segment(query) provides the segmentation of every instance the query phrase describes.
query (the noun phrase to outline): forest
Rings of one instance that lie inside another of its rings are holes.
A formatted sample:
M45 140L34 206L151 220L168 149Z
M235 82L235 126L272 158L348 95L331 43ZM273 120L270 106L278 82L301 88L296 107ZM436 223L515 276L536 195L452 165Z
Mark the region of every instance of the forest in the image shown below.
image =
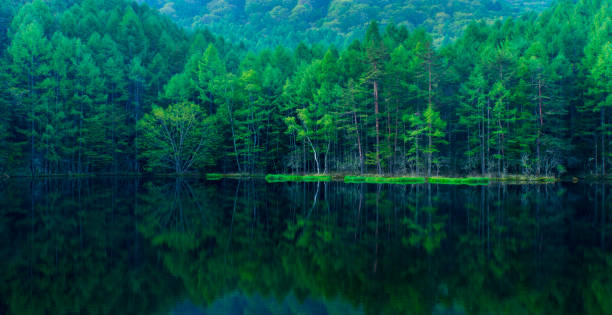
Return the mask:
M511 174L562 176L567 174L607 176L612 168L612 7L609 0L556 1L549 9L500 20L472 22L453 40L438 41L424 28L373 20L367 23L365 34L345 45L326 42L289 44L257 49L241 41L230 40L205 28L185 29L153 8L124 0L34 1L13 9L22 1L11 0L0 4L0 146L0 174L30 176L69 174L195 174L212 172L261 174L306 173L461 175L505 176Z
M516 16L526 12L539 12L550 4L551 0L519 1L513 0L378 0L231 0L178 0L137 0L147 4L173 19L180 25L190 28L205 27L229 40L244 42L248 47L256 49L279 45L294 47L302 41L308 44L325 43L344 47L363 36L369 23L373 20L386 24L393 22L409 28L422 27L432 34L434 44L447 43L456 39L470 22L477 21L490 22Z

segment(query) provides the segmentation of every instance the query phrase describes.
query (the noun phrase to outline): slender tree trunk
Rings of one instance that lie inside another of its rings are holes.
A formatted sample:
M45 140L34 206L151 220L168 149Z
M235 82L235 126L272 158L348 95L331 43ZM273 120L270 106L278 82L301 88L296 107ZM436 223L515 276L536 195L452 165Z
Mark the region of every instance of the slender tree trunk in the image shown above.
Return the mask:
M499 145L498 148L498 155L499 153L501 157L502 158L498 160L498 174L501 178L502 171L502 167L501 166L504 160L505 160L504 151L504 141L503 126L500 119L498 119L498 124L500 129L500 133L498 136Z
M399 120L399 106L400 105L396 104L396 111L395 116L396 114L395 121L395 129L394 140L393 159L393 163L394 167L397 167L397 161L396 157L398 144L398 140Z
M136 104L134 110L135 108L134 114L135 122L135 146L134 144L135 152L134 158L135 172L139 173L138 152L138 147L139 143L138 142L139 138L138 137L138 130L136 127L136 125L138 121L138 114L140 105L139 86L137 82L136 91Z
M230 120L233 144L234 152L236 157L236 161L239 173L242 173L239 157L237 149L236 139L234 127L234 122L232 112L232 110L230 106L229 100L226 100L227 107ZM227 93L227 88L226 90L226 95Z
M487 167L487 171L489 171L490 163L490 116L490 98L487 98L487 130L486 135L487 141L486 146L487 146L486 150L487 154L487 160L486 158L489 167Z
M430 177L431 175L432 156L432 139L431 132L430 130L430 134L428 136L428 167L427 176ZM429 123L429 129L431 130L431 123Z
M329 152L331 149L331 137L328 141L327 145L327 149L324 156L324 173L328 173L328 158Z
M427 176L429 177L431 176L432 154L432 148L433 144L432 139L432 126L431 119L428 119L428 167ZM432 82L431 63L431 59L427 60L428 72L428 109L432 111Z
M34 156L34 132L35 128L34 117L34 92L32 70L34 66L34 59L32 55L31 60L30 69L28 78L30 91L31 102L30 107L30 120L31 124L30 129L31 134L30 135L30 146L31 151L30 162L31 173L34 177L35 172L34 161L35 157Z
M379 110L378 87L378 82L374 80L373 87L374 92L375 110L375 116L376 138L376 158L377 170L378 174L381 174L382 172L380 160L380 144L379 121ZM376 63L375 65L375 70L376 68Z
M538 135L536 143L537 143L537 175L540 175L541 169L541 147L540 149L541 141L541 136L543 127L543 123L542 104L541 79L538 79L538 102L539 116L540 126L538 131Z
M84 113L83 110L83 103L81 100L80 104L80 108L79 127L79 131L78 152L78 158L77 173L81 174L82 172L82 141L83 143L82 134L82 129Z
M320 174L320 167L318 159L318 155L314 146L312 142L309 137L306 137L307 140L313 151L313 155L314 157L317 170L317 174Z
M355 110L355 108L353 108L353 117L357 140L359 154L360 162L360 171L362 175L364 171L364 161L362 149L358 124L357 117Z
M116 151L117 153L115 135L116 130L115 123L116 118L115 117L114 91L114 86L113 84L113 89L110 96L111 100L111 120L112 118L111 127L111 134L112 134L111 138L112 154L113 166L112 166L114 174L117 174L118 170L117 164L117 160Z
M386 109L387 113L387 137L386 145L387 149L390 149L391 143L391 121L389 107L388 105ZM392 163L389 163L388 169L389 173L392 173L392 167L393 167Z
M420 162L419 149L419 137L418 134L415 138L415 148L416 156L415 165L416 173L419 173L420 175L420 170L419 166Z
M542 93L541 89L542 85L541 79L539 79L538 82L538 91L539 109L539 113L540 125L542 128L543 124L543 120L542 107Z
M598 149L598 143L597 136L598 135L594 134L595 152L595 173L596 175L599 171L598 156L599 156Z
M606 168L605 164L606 158L605 142L606 138L605 121L605 108L601 108L601 125L602 131L601 140L602 150L601 148L602 160L602 175L605 176L606 174Z
M484 175L485 173L485 141L484 116L484 111L481 107L480 114L481 120L479 123L480 142L481 144L481 174Z

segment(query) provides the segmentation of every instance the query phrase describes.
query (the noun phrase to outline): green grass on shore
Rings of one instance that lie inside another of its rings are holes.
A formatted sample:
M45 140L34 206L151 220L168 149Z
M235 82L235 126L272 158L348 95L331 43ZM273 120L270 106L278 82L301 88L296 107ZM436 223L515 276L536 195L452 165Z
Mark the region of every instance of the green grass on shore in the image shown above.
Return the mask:
M425 183L425 177L391 177L369 176L344 176L344 183L377 183L400 184L416 184Z
M207 180L220 180L224 178L225 178L225 176L224 174L212 173L207 173L205 176Z
M386 184L402 184L406 185L413 184L422 184L427 183L449 185L487 185L491 182L542 183L555 183L558 179L554 177L542 177L519 175L507 175L501 178L475 177L454 178L452 177L410 177L406 176L392 177L388 177L373 175L348 175L343 177L338 175L303 175L281 174L269 174L265 176L265 180L270 183L281 182L314 182L338 180L343 179L345 183L363 183ZM207 180L219 180L223 178L254 178L243 174L224 174L210 173L205 175Z
M489 185L489 178L485 177L474 177L458 178L436 177L431 177L427 179L429 183L435 184L458 185Z
M207 173L205 176L207 180L220 180L225 178L232 179L248 179L261 178L264 176L256 174L238 173Z
M545 183L549 183L556 182L558 178L552 177L540 176L514 175L507 175L501 178L495 178L494 180L498 181L509 182L528 182Z
M432 177L428 178L422 177L392 177L370 176L347 176L343 179L345 183L373 183L396 184L422 184L427 182L434 184L464 185L489 185L489 178L478 178L476 177L460 178Z
M312 182L331 181L333 176L329 175L300 175L278 174L269 174L265 176L265 180L270 183L287 182Z
M535 184L542 184L553 183L563 180L559 178L546 176L514 175L505 175L502 177L466 177L462 178L442 177L413 177L409 176L387 177L373 174L369 175L360 175L326 174L297 175L287 174L270 174L266 175L260 174L236 173L207 173L203 176L208 180L214 181L224 179L253 179L260 178L270 182L309 182L332 181L343 181L346 183L368 183L401 184L420 184L425 183L455 185L487 185L491 182L502 182L512 184L530 183ZM0 174L0 179L7 179L12 177L19 178L23 177L30 178L83 178L117 176L133 176L138 177L142 176L165 177L201 177L202 173L192 173L179 175L169 173L165 174L131 173L87 173L83 174L73 173L69 173L63 174L59 173L57 174L16 175ZM599 181L608 181L612 180L612 175L600 176L588 176L572 177L566 176L564 181L571 181L575 182L584 180Z

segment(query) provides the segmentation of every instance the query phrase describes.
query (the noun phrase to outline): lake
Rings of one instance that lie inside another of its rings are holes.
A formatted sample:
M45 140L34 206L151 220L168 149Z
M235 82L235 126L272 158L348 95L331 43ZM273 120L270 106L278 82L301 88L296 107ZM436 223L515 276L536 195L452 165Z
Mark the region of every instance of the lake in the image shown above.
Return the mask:
M263 181L116 178L72 180L60 179L38 180L16 179L0 183L0 281L0 313L7 314L531 314L612 314L612 185L599 183L528 185L492 184L488 186L346 184L341 182L268 184Z

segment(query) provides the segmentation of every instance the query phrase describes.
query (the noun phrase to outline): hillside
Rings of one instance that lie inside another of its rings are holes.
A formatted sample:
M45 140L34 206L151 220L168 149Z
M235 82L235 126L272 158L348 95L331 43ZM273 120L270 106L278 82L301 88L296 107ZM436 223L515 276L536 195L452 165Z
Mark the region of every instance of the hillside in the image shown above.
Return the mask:
M512 0L453 0L385 0L381 1L367 0L187 0L139 0L157 9L176 20L179 24L189 27L205 27L231 40L242 40L255 47L295 44L301 41L309 43L326 42L343 46L362 36L368 23L374 19L384 25L392 22L413 29L420 26L432 34L437 45L454 40L471 21L493 21L513 17L528 11L540 11L549 5L552 0L532 1L527 2Z

